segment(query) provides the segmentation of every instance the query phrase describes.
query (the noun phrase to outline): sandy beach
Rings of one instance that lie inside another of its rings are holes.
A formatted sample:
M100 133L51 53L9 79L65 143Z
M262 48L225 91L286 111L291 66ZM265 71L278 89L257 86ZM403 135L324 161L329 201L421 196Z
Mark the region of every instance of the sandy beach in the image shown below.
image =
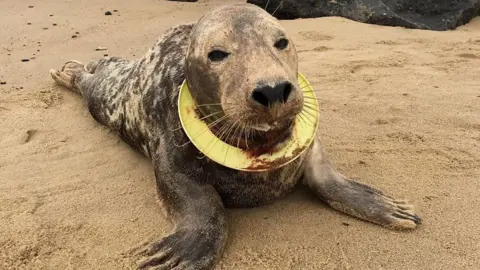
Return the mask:
M257 208L228 210L229 236L226 250L217 269L479 269L480 262L480 17L454 31L438 32L369 25L336 17L282 21L282 25L289 31L298 50L300 70L317 90L321 108L320 133L329 156L344 175L376 187L395 197L407 199L414 204L424 223L416 230L407 232L391 231L335 211L303 189L273 204ZM135 269L133 249L169 232L171 228L158 203L152 168L149 160L131 149L113 133L92 119L80 96L55 85L48 72L50 68L61 68L65 61L73 59L84 61L101 58L105 54L133 59L141 56L166 29L177 24L194 21L215 6L226 3L241 3L245 1L200 0L197 4L152 0L126 1L103 0L33 1L2 0L0 4L0 83L0 122L0 269ZM99 47L107 47L106 51L95 51Z

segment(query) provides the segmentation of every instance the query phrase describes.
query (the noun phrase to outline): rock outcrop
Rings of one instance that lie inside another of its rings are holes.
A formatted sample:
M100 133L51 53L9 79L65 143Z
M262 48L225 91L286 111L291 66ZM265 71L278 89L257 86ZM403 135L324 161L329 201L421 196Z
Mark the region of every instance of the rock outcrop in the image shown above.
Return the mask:
M248 0L247 2L262 7L279 19L313 18L317 17L334 16L338 16L365 23L389 26L400 26L408 28L442 31L454 29L459 26L467 23L473 18L480 14L480 0Z

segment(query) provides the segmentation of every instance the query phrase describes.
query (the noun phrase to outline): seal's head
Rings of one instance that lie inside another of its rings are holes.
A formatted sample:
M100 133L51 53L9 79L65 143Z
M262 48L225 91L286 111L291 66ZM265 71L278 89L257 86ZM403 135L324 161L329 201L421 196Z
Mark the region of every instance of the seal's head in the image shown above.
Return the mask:
M210 127L218 132L220 138L224 140L228 137L248 137L245 132L256 136L255 140L263 145L279 143L286 138L296 115L302 110L303 102L302 92L297 82L298 67L296 50L289 36L276 19L259 7L248 4L239 4L220 7L204 15L195 26L192 32L186 58L186 80L201 115L206 116L206 121L212 123L212 119L220 120ZM221 111L221 115L215 113Z

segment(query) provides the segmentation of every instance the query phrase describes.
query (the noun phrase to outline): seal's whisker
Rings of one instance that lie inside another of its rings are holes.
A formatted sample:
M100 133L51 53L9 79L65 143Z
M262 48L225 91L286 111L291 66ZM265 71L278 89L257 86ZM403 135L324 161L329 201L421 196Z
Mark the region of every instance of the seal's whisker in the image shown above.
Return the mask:
M259 132L259 131L252 127L251 129L252 135L252 137L255 137L255 133L258 132ZM258 121L255 121L255 126L259 125L258 124Z
M212 141L214 142L212 146L203 156L204 157L197 157L197 159L204 159L213 148L220 139L216 140L214 139L217 137L217 133L222 131L226 126L224 123L217 131L213 131L214 137L212 137L212 140L208 143L206 147L208 147L212 142ZM224 119L229 118L227 117L229 116L225 115L226 118Z
M321 100L317 98L307 98L309 99L305 99L303 103L303 104L307 104L317 106L318 103L322 101Z
M308 95L304 95L305 98L312 99L317 99L318 101L319 97L315 96L316 95L312 96ZM305 93L315 93L312 91L305 91Z
M299 84L300 89L304 89L308 87L308 83L304 80Z
M183 147L191 143L190 139L188 142L181 144L177 144L174 142L173 141L174 146L178 147L180 147L178 148Z
M240 146L240 141L242 137L242 136L245 132L246 128L245 124L243 124L241 130L240 128L240 132L237 140L237 148L241 147Z
M235 124L236 123L230 123L223 131L220 137L219 136L219 140L223 141L224 143L228 144L227 139L228 139L228 135L233 128Z
M304 101L303 105L308 108L313 110L318 111L318 108L317 108L315 103L306 101Z
M311 117L315 118L319 117L318 116L318 111L314 111L317 113L317 115L314 114L308 110L303 109L302 112L304 112L310 115Z
M197 155L197 159L201 160L202 159L206 158L209 151L207 151L207 152L203 154L203 155L199 157ZM212 140L207 144L207 148L212 142L213 140L215 144L216 139L215 141L215 137L216 136L212 137Z
M314 124L310 118L312 116L306 115L304 111L303 111L298 115L302 115L304 117L300 119L306 120L304 121L307 122L311 124L311 125L315 125Z
M242 128L242 124L240 122L239 124L235 130L234 135L233 133L232 140L235 140L233 139L238 138L237 143L237 147L238 149L239 139L241 136L237 135L237 132L241 132ZM239 134L241 135L241 133Z
M270 1L270 0L268 0L264 9L265 9L266 12Z
M195 105L195 107L199 107L210 106L221 106L221 103L212 103L208 104L203 104Z
M231 137L230 136L231 131L232 131L237 124L239 120L236 120L232 126L232 127L228 133L227 138ZM225 153L224 163L226 162L226 158L227 158L230 147L227 147L227 151Z
M304 100L303 104L307 106L309 106L313 108L311 109L317 110L315 101L311 100Z
M224 163L227 162L228 150L230 150L230 147L227 147L227 151L225 153L225 158L223 160ZM237 122L240 120L236 120L234 126L236 126L238 129ZM229 133L227 137L230 137L230 132L234 130L233 127L232 129ZM231 145L231 143L227 143L230 145ZM234 133L235 135L235 132Z
M193 137L192 139L194 139L198 136L202 134L206 131L210 129L212 127L219 123L227 118L226 114L225 116L222 117L209 124L209 125L200 132ZM189 140L189 141L183 144L179 145L177 145L174 141L174 145L177 147L182 147L187 145L191 143L191 140Z
M302 89L303 92L320 92L323 90L318 90L314 89L310 90L303 90L304 89L308 88L308 86L306 86L300 89Z
M179 145L180 144L175 144L177 143L173 142L174 146L178 147L180 147L178 148L183 147L193 142L190 140L188 140L188 141L184 143ZM195 139L198 135L199 136L205 132L205 131L209 129L210 128L205 128L205 129L194 137L191 139ZM221 122L220 120L219 122Z
M250 122L249 120L245 126L245 139L246 149L249 149L248 144L248 134L250 127L249 128Z
M204 120L208 118L219 114L223 112L222 110L215 112L205 116L204 115L201 119L200 117L200 120ZM183 127L181 124L178 128L172 129L169 128L170 131L177 131L183 128ZM195 121L193 120L192 120L185 124L190 124L188 123Z
M300 121L303 125L306 124L306 120L304 118L302 113L301 113L297 115L299 116L297 117L299 117L301 121Z
M218 137L218 135L216 133L220 133L223 132L228 129L229 125L224 124L217 130L219 131L215 133L215 136L219 139L218 140L214 140L214 142L212 146L210 148L205 154L208 155L208 154L214 147L217 143L217 142L222 140L221 138L223 135L220 137Z
M312 100L312 99L319 100L320 100L320 98L307 96L304 96L304 98Z
M317 105L318 103L311 102L307 101L304 101L303 105L307 108L309 108L316 111L319 111L319 108L317 106L319 105Z
M313 124L312 121L309 119L305 118L305 115L303 115L304 117L300 119L302 123L304 123L306 125L310 126L314 126L314 122Z
M238 127L237 123L240 121L238 119L233 123L231 128L227 134L226 139L225 137L225 141L226 141L228 145L231 145L232 139L232 135L233 137L236 130ZM233 135L232 133L233 131Z
M219 138L218 136L219 140L224 141L224 136L226 136L226 133L230 128L232 124L226 123L228 124L224 124L222 127L222 130L220 135ZM219 131L220 133L220 130Z
M283 0L282 0L278 6L277 7L272 14L273 17L274 15L283 3Z
M308 106L310 105L304 104L304 106L303 111L304 111L313 115L314 114L318 115L319 113L319 112L316 108L312 107Z
M233 124L231 129L227 135L225 139L226 143L231 146L232 136L234 136L235 131L238 127L237 124L238 120L236 120ZM232 133L233 131L233 135Z

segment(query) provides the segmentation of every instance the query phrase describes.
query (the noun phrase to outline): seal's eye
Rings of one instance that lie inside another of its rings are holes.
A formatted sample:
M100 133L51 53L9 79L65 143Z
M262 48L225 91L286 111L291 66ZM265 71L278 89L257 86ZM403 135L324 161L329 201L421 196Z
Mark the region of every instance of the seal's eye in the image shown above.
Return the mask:
M282 50L283 50L288 47L289 41L287 39L283 38L282 38L278 40L274 45L277 49Z
M213 50L208 54L208 58L212 61L216 62L224 60L225 58L229 56L229 53L223 51L217 50Z

